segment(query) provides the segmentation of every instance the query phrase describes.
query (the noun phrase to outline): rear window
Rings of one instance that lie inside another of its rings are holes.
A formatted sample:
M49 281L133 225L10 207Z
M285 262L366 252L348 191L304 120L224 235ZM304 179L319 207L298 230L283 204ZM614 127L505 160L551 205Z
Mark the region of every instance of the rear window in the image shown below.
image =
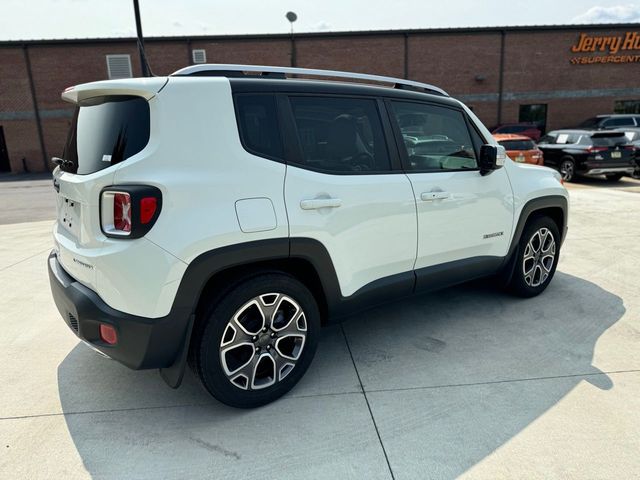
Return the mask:
M627 137L624 133L613 135L608 135L606 136L602 135L592 136L591 140L594 146L598 146L607 147L612 146L623 145L629 143L629 139Z
M524 126L512 125L511 126L507 126L499 127L496 131L496 132L503 133L519 133L527 130L531 127Z
M76 108L63 155L65 162L61 168L65 171L78 174L90 174L121 162L140 152L148 144L150 132L150 114L148 102L143 98L135 96L101 96L85 100Z
M506 150L510 151L517 150L531 150L535 148L534 142L530 140L505 140L498 143L503 146Z

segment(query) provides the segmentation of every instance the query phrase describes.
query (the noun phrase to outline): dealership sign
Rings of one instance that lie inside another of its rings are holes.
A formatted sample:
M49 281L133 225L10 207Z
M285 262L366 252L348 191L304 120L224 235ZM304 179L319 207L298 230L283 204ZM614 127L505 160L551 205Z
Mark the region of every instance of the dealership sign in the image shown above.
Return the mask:
M570 59L570 63L576 65L580 65L602 63L635 63L640 62L640 32L627 32L623 36L594 36L583 33L580 34L578 40L571 48L571 52L575 53L592 54L575 56Z

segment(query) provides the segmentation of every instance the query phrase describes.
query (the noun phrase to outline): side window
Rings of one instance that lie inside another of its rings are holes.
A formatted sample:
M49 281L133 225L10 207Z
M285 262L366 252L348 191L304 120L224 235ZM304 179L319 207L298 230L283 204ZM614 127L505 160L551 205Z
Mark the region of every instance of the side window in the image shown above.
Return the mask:
M283 148L279 128L275 96L267 94L240 94L235 97L240 135L244 147L251 153L270 158L283 159Z
M368 99L343 98L322 96L307 97L291 95L290 100L302 153L301 164L306 167L334 173L352 173L385 172L390 171L390 162L376 101Z
M603 127L607 127L628 126L634 126L634 121L633 117L623 117L621 118L613 118L609 119L604 122L603 123Z
M393 114L401 131L408 161L408 169L415 171L431 171L477 169L477 161L473 143L462 112L448 108L424 104L393 101Z

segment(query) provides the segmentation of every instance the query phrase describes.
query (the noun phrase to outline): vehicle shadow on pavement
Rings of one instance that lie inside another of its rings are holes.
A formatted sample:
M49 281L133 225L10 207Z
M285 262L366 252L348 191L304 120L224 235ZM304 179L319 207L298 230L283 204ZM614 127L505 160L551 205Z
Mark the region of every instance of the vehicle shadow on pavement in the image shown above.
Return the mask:
M597 339L626 313L621 298L584 279L559 272L548 290L542 296L525 300L513 298L480 281L372 309L344 323L344 331L395 478L456 478L532 424L584 379L602 390L614 387L610 379L591 364ZM284 478L389 478L385 461L362 393L339 325L324 329L317 360L292 395L256 410L236 410L217 403L208 396L189 372L180 390L170 390L155 372L135 372L97 355L79 343L58 367L59 394L68 429L88 473L99 478L254 478L266 475Z

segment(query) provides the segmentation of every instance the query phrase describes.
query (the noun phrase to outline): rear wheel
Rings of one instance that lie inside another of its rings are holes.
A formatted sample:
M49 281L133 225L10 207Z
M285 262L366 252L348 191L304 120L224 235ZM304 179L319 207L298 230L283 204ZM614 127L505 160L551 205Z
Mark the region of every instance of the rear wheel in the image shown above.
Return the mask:
M607 181L616 182L620 180L623 176L623 174L615 173L617 174L609 174L605 175Z
M231 288L219 301L213 301L208 310L200 338L192 359L196 372L205 388L218 400L233 407L252 408L272 402L290 390L305 373L315 353L320 325L320 317L315 299L306 287L291 276L281 273L268 273L248 279Z
M508 288L514 294L525 297L533 297L543 292L547 287L554 275L557 265L560 247L560 235L557 225L551 218L545 216L535 218L528 223L524 230L519 242L515 267Z
M560 172L562 176L562 180L566 182L570 182L574 179L575 173L575 162L570 158L566 158L561 161L560 166Z

